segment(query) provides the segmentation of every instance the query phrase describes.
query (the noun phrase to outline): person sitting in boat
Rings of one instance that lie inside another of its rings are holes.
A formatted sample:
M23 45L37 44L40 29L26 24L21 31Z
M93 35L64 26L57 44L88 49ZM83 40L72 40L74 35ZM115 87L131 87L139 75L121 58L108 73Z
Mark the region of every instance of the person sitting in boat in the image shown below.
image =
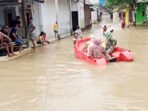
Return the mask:
M116 46L117 42L118 41L112 38L112 33L114 32L113 28L109 33L108 31L104 33L104 36L106 40L106 49L108 53L112 53L114 50Z
M98 39L94 40L94 44L90 47L89 48L88 52L88 56L94 58L103 58L110 59L111 58L105 49L106 48L104 48L101 46L102 42L101 40L96 40Z
M95 38L93 34L90 39L90 41L86 42L82 50L84 50L82 51L87 53L87 55L90 55L88 53L90 48L88 47L92 47L94 44L94 40Z

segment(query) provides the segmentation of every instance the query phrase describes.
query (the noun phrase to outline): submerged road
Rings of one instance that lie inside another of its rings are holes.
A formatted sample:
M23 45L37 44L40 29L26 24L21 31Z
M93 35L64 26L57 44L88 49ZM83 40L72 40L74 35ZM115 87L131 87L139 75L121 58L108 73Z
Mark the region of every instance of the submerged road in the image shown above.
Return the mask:
M72 38L67 38L60 41L54 44L41 47L29 54L23 56L19 58L6 62L1 62L0 65L0 111L148 111L148 91L147 87L148 81L148 67L147 69L148 61L148 32L147 34L148 27L137 27L135 28L131 27L127 29L121 30L119 25L116 25L113 27L115 31L113 35L118 41L118 45L125 48L132 50L134 52L135 60L134 62L127 63L123 62L117 63L112 63L104 67L98 67L87 63L76 58L73 53L73 49ZM93 35L102 38L102 31L98 28L104 25L104 23L101 24L93 26L92 30L88 30L85 34L87 36ZM107 25L113 25L109 21Z

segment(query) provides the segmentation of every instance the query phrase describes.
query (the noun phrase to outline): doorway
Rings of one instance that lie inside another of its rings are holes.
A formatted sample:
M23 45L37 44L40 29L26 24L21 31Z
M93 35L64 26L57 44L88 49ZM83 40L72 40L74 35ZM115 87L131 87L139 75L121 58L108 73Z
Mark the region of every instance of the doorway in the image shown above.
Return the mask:
M15 8L13 7L9 8L8 8L4 10L5 24L6 25L10 27L14 26L13 25L13 20L14 20L16 15L15 10Z
M72 27L73 31L75 31L77 26L79 25L78 16L78 11L72 11Z

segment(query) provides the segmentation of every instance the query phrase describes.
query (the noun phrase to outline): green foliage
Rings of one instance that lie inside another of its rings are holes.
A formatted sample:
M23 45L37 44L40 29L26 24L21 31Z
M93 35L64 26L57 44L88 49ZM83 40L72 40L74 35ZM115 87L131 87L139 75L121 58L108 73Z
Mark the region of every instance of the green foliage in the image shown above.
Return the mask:
M117 8L122 9L129 7L131 8L135 7L136 3L136 0L107 0L106 5L107 8L112 9L112 10Z

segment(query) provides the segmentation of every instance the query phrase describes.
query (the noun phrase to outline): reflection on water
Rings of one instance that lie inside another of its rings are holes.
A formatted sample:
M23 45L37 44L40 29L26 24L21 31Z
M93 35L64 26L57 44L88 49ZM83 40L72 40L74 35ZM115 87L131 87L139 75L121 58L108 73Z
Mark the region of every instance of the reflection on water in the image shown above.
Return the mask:
M0 63L1 70L0 71L0 111L148 111L148 91L146 88L148 76L147 73L148 69L147 68L148 61L147 57L148 53L148 47L147 28L140 27L136 28L131 28L123 30L120 30L118 25L114 27L115 31L114 36L118 41L119 45L125 48L130 49L135 52L134 53L136 59L135 62L129 63L114 63L107 65L109 66L99 68L99 67L91 65L78 59L74 57L73 51L72 38L68 38L54 44L47 46L38 48L37 50L29 54L14 60L8 62L4 62ZM99 26L93 26L96 27L92 29L88 35L92 34L102 36L102 31L99 30Z

